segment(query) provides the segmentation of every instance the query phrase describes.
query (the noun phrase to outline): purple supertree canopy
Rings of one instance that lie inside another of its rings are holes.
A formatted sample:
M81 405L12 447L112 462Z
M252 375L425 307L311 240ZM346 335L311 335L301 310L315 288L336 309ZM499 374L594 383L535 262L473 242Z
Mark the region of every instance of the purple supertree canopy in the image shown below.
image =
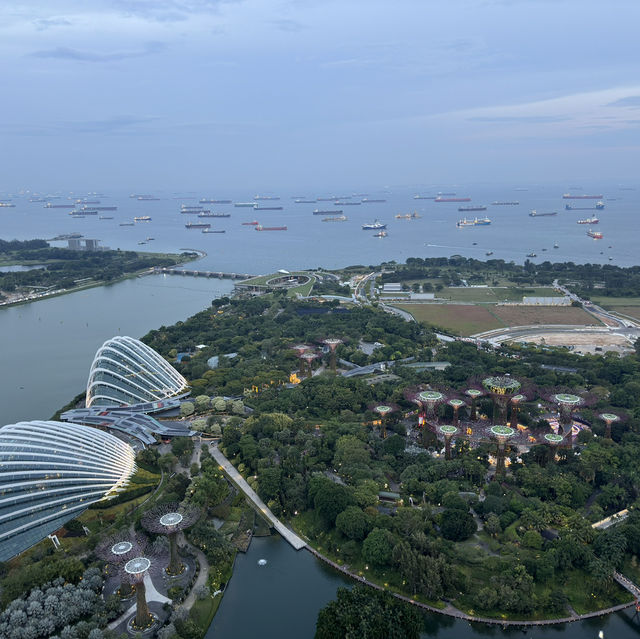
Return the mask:
M169 534L184 530L198 521L201 512L199 508L190 504L183 504L175 502L155 506L144 514L141 520L144 528L151 532L159 534Z
M145 554L147 549L147 538L142 535L134 535L127 531L120 533L113 533L99 542L95 549L95 554L101 559L113 565L121 565L126 563L131 559Z

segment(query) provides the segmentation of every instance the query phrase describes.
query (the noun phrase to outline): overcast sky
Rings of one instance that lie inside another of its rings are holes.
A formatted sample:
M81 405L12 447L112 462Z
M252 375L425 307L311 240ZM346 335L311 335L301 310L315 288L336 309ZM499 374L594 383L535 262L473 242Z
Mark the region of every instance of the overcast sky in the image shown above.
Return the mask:
M7 0L0 4L0 189L161 189L292 189L476 182L636 181L640 157L640 0Z

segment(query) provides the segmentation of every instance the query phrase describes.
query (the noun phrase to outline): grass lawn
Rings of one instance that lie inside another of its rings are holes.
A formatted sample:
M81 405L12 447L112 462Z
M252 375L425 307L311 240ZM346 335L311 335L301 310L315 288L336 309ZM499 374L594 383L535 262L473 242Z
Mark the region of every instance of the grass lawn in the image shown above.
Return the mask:
M494 316L490 310L483 306L455 304L397 304L393 305L410 313L418 322L425 322L463 336L467 336L489 330L504 327L505 323Z
M602 326L601 322L582 309L575 307L525 306L495 306L492 310L496 317L500 319L506 326L519 326L539 324L557 324Z
M515 302L521 302L524 296L548 297L561 296L552 288L522 288L511 286L506 288L491 287L483 288L475 288L471 287L459 288L446 288L436 294L436 297L448 299L455 301L486 303L494 303L506 301Z
M604 308L617 310L615 307L625 306L626 307L640 307L640 297L615 297L593 296L592 301L597 304L603 306Z

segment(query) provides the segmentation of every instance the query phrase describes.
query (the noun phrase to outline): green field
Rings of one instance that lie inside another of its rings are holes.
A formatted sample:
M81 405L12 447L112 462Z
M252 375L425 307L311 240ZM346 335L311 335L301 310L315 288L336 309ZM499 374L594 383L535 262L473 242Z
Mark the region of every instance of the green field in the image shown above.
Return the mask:
M456 304L438 304L429 303L425 304L395 304L395 306L410 313L418 322L426 322L432 325L462 336L467 336L489 330L504 327L504 323L499 320L484 306Z
M524 288L508 287L504 288L498 287L476 288L472 287L458 288L453 288L449 287L435 294L437 298L464 302L487 303L494 303L507 301L514 302L520 302L524 296L551 297L560 295L552 288Z

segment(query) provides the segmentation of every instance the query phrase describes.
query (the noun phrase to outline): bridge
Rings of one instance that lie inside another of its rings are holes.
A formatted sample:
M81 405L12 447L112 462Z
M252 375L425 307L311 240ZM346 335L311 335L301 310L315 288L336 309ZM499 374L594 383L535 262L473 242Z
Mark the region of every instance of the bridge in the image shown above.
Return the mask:
M638 607L638 601L640 597L640 589L630 580L618 572L614 571L613 576L614 580L633 595L636 601L636 607Z
M205 271L199 270L164 267L155 267L153 271L155 273L199 277L225 279L232 279L243 280L255 277L255 275L242 273L226 272Z
M218 448L217 445L212 445L210 449L212 455L216 461L224 471L267 520L270 524L295 550L300 550L308 545L292 531L285 526L270 510L258 496L241 475Z

